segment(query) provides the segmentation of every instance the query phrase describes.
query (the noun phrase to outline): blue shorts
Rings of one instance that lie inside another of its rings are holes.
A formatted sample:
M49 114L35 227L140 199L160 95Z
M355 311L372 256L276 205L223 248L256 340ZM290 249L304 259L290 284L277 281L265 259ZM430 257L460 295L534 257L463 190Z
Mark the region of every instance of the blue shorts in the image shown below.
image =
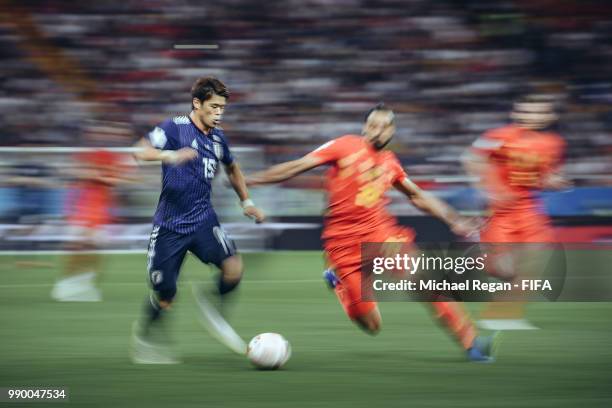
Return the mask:
M178 276L187 251L189 251L204 263L210 263L220 267L223 261L237 253L235 245L219 224L216 218L206 222L195 232L188 234L183 234L172 231L162 226L154 225L150 238L148 250L148 268L149 279L153 289L158 293L160 300L172 300L176 292Z

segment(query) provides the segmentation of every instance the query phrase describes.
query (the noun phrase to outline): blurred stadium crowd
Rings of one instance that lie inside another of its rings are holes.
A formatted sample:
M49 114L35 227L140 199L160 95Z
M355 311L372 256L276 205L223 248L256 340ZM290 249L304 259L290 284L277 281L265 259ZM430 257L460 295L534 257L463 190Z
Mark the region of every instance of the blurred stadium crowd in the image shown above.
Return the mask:
M568 141L566 171L578 186L609 186L612 179L612 79L612 5L606 0L366 0L292 0L281 2L257 2L242 0L207 2L184 0L74 2L65 0L1 2L3 11L0 23L0 115L2 126L1 146L127 146L165 117L189 111L188 89L195 78L204 75L215 75L228 84L233 96L223 124L233 145L257 145L263 150L267 163L292 158L331 138L350 132L359 132L364 112L380 99L397 111L398 131L394 146L411 176L424 184L445 189L444 180L466 184L459 156L483 131L506 123L512 100L526 92L544 93L557 99L562 116L557 129ZM104 142L88 140L83 129L93 120L114 123ZM218 45L218 49L189 50L173 49L176 44Z

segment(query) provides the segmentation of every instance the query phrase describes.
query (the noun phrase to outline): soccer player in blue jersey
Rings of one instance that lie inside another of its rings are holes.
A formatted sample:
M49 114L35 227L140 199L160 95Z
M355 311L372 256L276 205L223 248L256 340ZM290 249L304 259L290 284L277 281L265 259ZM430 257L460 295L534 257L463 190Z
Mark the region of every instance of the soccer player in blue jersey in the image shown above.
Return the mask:
M244 214L259 223L264 220L264 215L250 199L243 174L232 154L223 130L219 127L229 96L226 86L218 79L207 77L198 79L191 88L192 110L188 116L178 116L161 123L139 142L136 158L142 161L162 161L162 189L154 220L148 251L148 271L152 292L146 303L146 313L137 334L142 343L154 344L162 317L170 307L176 295L178 275L185 256L188 251L205 263L215 264L220 270L217 286L218 294L222 299L235 289L242 276L243 264L234 244L221 227L211 203L211 183L221 163L224 167L230 182L240 201ZM163 355L151 357L149 352L147 357L139 356L134 359L143 362L172 362L164 360Z

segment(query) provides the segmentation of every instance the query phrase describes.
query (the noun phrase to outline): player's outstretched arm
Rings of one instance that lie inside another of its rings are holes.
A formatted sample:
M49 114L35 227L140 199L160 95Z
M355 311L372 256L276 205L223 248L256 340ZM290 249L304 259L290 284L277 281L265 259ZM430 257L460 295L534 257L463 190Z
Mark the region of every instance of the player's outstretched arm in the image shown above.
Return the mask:
M232 187L238 196L240 200L244 215L255 220L258 224L264 221L265 217L264 213L254 205L254 203L249 199L249 195L244 175L242 172L238 163L235 161L225 167L225 169Z
M146 138L143 138L135 144L136 152L135 150L134 157L140 161L161 161L164 163L174 165L178 165L197 158L197 151L189 147L178 149L180 150L161 150L154 148Z
M468 219L463 218L453 209L445 203L432 195L424 191L407 177L393 184L395 188L407 196L416 207L429 214L441 220L450 226L453 232L459 235L469 235L475 232L477 228L477 224Z
M267 170L255 173L248 177L247 178L246 182L249 186L265 184L271 184L281 182L292 178L298 175L322 164L322 160L316 157L309 156L305 156L299 159L279 164L271 167Z

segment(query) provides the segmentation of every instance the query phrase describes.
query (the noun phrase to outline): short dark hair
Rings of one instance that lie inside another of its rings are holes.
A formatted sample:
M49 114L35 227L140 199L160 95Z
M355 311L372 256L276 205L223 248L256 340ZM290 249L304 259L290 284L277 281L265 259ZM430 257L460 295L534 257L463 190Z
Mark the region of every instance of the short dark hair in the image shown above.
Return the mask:
M191 89L191 94L192 98L197 98L203 102L211 98L215 94L229 99L230 94L227 88L224 83L217 79L213 77L202 77L195 81Z
M391 122L393 123L394 119L394 115L392 110L386 106L383 102L379 102L379 103L375 105L375 106L368 110L364 118L364 122L367 122L368 119L373 112L380 111L385 112L389 112L392 114L392 118Z

